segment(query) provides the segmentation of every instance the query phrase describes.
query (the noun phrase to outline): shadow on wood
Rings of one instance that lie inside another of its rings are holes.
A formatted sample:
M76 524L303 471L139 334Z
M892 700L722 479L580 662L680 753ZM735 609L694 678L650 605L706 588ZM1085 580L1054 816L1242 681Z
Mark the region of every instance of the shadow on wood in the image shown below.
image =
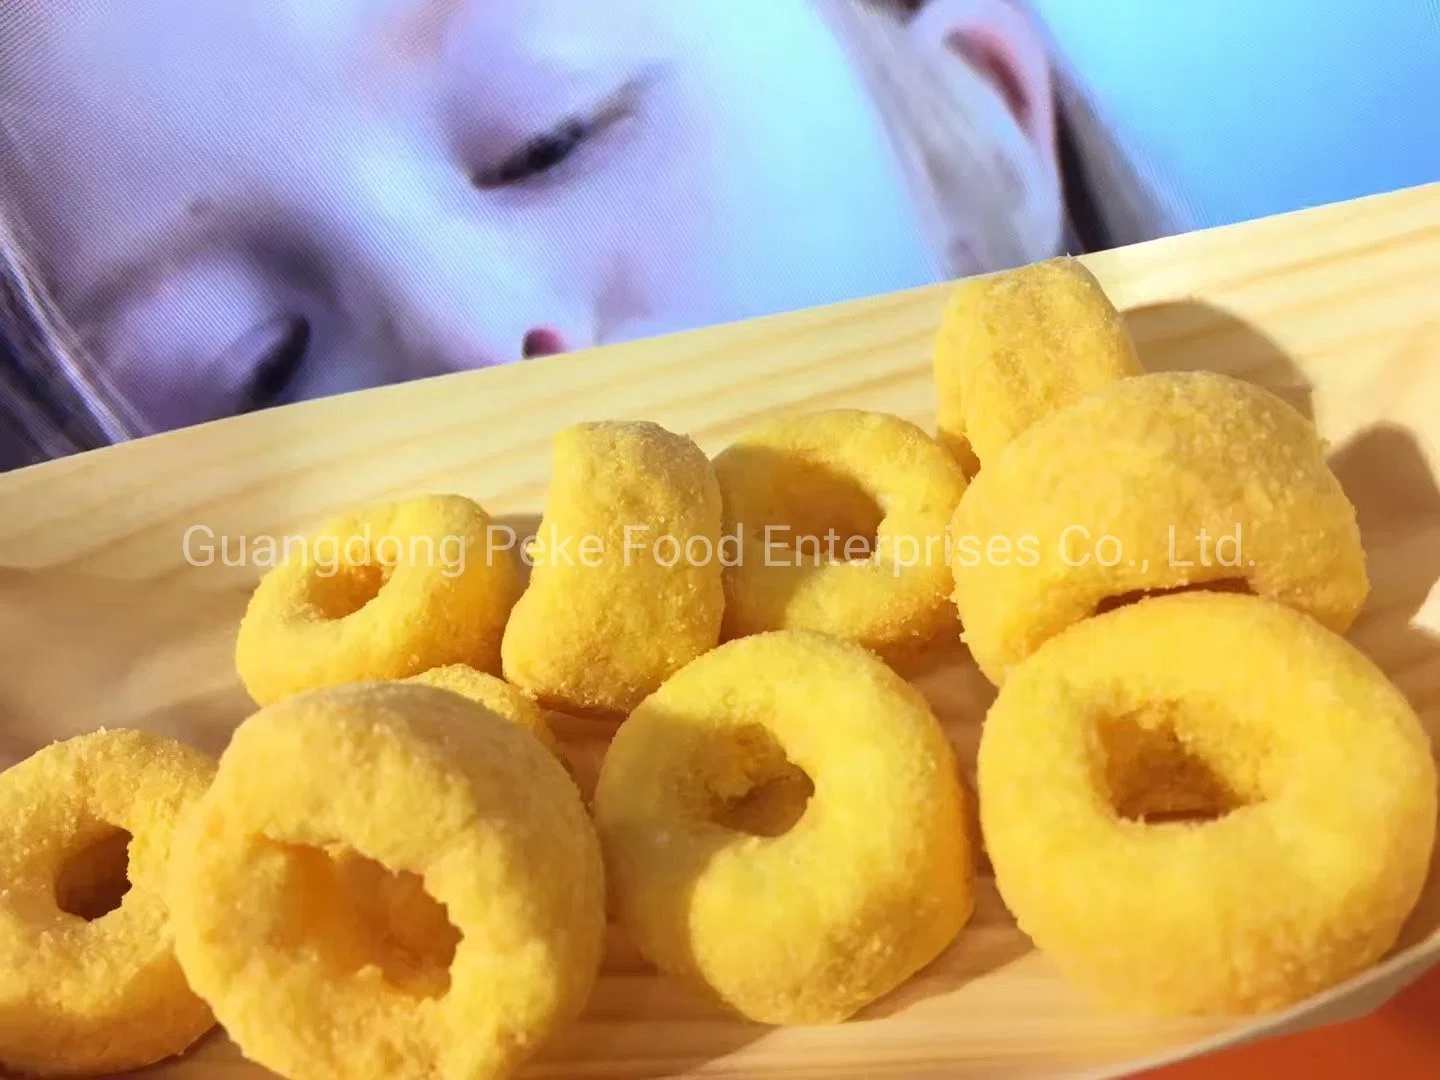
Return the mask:
M1245 321L1209 303L1187 300L1137 307L1122 312L1146 371L1219 370L1268 388L1312 420L1311 385L1296 364L1271 338Z
M177 737L213 754L224 748L234 727L254 708L235 677L232 664L234 633L247 598L246 590L204 590L195 575L179 575L166 584L96 575L61 567L34 570L0 569L0 640L6 642L0 668L0 769L52 742L101 727L136 727Z

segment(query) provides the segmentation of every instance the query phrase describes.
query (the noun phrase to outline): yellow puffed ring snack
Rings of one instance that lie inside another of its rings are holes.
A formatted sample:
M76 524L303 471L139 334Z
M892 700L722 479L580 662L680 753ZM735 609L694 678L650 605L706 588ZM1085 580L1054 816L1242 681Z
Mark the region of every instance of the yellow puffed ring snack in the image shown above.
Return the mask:
M461 663L492 673L500 670L499 646L506 621L521 588L516 568L482 506L458 495L430 495L383 505L335 519L289 549L283 562L266 573L253 594L239 629L236 651L237 670L251 697L262 706L299 692L353 682L402 679L439 666Z
M1149 599L1078 624L1052 639L1013 672L985 719L977 761L982 831L1001 895L1022 929L1074 981L1113 1006L1155 1015L1250 1014L1283 1008L1361 972L1391 949L1426 880L1436 828L1436 773L1429 738L1406 700L1362 653L1311 618L1272 601L1246 596L1195 593ZM1187 775L1214 820L1153 823L1130 818L1124 806L1149 779L1172 785ZM1139 762L1149 775L1124 775Z
M853 640L891 659L955 626L945 527L967 484L960 466L925 432L901 418L873 412L841 409L784 417L747 434L717 456L715 466L724 502L726 536L740 536L739 557L726 560L725 639L772 630L809 629Z
M560 754L560 748L545 713L525 694L503 680L465 665L448 665L419 674L404 681L432 686L453 692L479 704L528 731L554 753Z
M177 954L187 977L247 1059L292 1080L488 1080L509 1075L583 1007L598 972L605 928L603 870L597 838L574 783L552 754L527 732L456 694L427 686L393 682L350 685L306 693L264 708L240 725L220 760L218 775L179 837L170 885Z
M711 462L693 441L647 421L582 423L561 431L554 440L552 481L531 554L531 581L512 614L503 639L504 676L548 708L577 713L624 715L676 669L718 644L724 600L720 558L720 499Z
M1080 259L1062 258L960 281L950 295L935 343L935 377L940 443L957 457L970 477L1030 425L1103 386L1144 371L1122 316Z
M207 1005L191 991L174 956L164 878L178 821L206 789L215 771L215 760L175 740L131 730L104 730L49 745L0 774L0 1067L29 1074L53 1076L123 1072L147 1066L186 1050L215 1024Z
M954 595L969 649L983 673L998 686L1013 666L1062 629L1131 594L1205 585L1247 589L1302 610L1337 632L1346 630L1369 594L1366 561L1353 507L1325 461L1325 447L1310 423L1280 398L1258 386L1209 372L1152 373L1119 381L1034 424L985 466L961 501L951 525Z
M1037 420L1118 379L1144 372L1124 321L1096 279L1081 262L1067 256L1000 273L965 279L955 286L945 309L933 356L940 441L957 456L970 476L1018 435Z
M622 724L605 756L594 803L620 922L643 954L661 970L705 988L748 1019L769 1024L838 1023L899 985L943 952L970 917L974 902L973 812L944 733L922 696L869 652L849 642L805 630L759 634L722 645L672 677Z

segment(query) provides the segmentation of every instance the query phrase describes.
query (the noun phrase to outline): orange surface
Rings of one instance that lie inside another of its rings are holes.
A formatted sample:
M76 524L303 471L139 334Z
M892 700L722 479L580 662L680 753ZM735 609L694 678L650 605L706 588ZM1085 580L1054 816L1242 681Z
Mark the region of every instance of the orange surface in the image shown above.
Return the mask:
M1436 969L1373 1014L1346 1023L1315 1029L1218 1053L1140 1075L1136 1080L1273 1080L1278 1077L1302 1076L1307 1080L1351 1080L1356 1077L1372 1077L1376 1080L1432 1080L1440 1075L1440 969Z

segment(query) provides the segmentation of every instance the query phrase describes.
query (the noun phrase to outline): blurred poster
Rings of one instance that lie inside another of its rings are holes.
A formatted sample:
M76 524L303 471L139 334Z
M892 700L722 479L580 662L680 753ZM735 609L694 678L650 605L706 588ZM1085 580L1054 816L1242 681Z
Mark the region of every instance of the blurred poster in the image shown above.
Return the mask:
M146 0L3 0L0 4L0 469L291 401L850 299L1440 179L1440 4L1432 0L1024 0Z

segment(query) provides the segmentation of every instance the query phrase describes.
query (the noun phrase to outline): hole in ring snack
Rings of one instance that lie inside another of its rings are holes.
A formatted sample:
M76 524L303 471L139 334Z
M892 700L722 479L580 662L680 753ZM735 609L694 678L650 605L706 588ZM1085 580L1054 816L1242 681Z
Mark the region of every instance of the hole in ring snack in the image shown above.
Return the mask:
M1115 382L1038 421L986 463L961 500L950 525L954 594L967 646L980 669L994 685L1046 640L1118 598L1194 586L1242 587L1306 612L1337 633L1347 629L1369 594L1366 561L1354 509L1325 460L1325 448L1311 423L1268 389L1208 371L1138 375Z
M1305 614L1261 597L1199 592L1147 599L1069 627L1015 668L985 718L977 759L981 826L1000 894L1021 928L1075 982L1114 1007L1157 1015L1244 1015L1284 1008L1368 968L1392 948L1426 881L1437 827L1436 773L1430 740L1408 701L1361 652ZM1207 820L1164 820L1173 809ZM1148 804L1159 820L1135 817Z
M214 759L175 740L131 730L100 731L51 744L0 774L0 1065L31 1075L99 1074L135 1070L183 1052L215 1024L209 1009L189 988L174 954L164 879L179 819L207 789L215 770Z
M466 664L486 673L500 671L500 643L507 618L520 591L519 576L508 553L493 543L491 518L479 504L459 495L428 495L377 506L337 518L310 534L258 583L240 625L235 652L237 670L250 696L261 706L304 691L359 681L401 679L450 664Z
M359 683L309 692L263 708L240 725L220 760L217 777L178 835L170 882L176 953L187 977L248 1060L295 1080L349 1080L360 1075L412 1080L491 1080L509 1075L584 1006L598 972L605 932L604 874L598 840L576 785L554 755L524 729L453 692L414 683Z
M715 467L725 509L724 533L739 536L739 554L725 565L724 637L728 640L771 630L808 629L855 641L889 659L922 647L955 624L946 526L966 487L964 473L952 457L923 430L900 418L875 412L836 409L779 418L747 433L715 457Z

